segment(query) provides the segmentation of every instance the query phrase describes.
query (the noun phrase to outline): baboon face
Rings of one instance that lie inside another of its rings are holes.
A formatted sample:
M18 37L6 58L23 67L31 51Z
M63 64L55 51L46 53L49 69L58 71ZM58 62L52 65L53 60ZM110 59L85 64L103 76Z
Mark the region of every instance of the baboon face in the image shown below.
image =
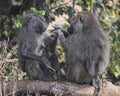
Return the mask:
M43 16L35 14L29 14L23 17L23 26L28 26L28 28L31 32L32 29L33 32L40 33L40 34L46 31L46 30L48 26L46 22L45 23L45 18Z
M74 33L81 31L83 27L82 23L79 18L75 18L74 21L73 25L72 23L73 27Z
M98 25L99 21L98 23L98 19L94 16L95 15L87 11L84 11L79 13L74 17L77 19L79 19L82 25L83 29L86 28L91 28L94 27L92 23L93 21L95 26ZM94 21L95 21L95 22L94 23ZM92 26L93 27L91 27L91 26Z
M73 18L73 21L70 27L68 28L68 32L71 33L73 32L73 33L81 32L81 30L84 30L85 29L86 30L88 28L89 29L89 28L94 28L94 25L96 26L96 25L98 25L98 21L97 18L92 14L90 12L87 11L84 11L79 13ZM97 24L92 24L92 22ZM96 22L93 22L93 21L96 21ZM91 27L91 26L93 26ZM92 24L92 25L91 24Z
M83 27L81 22L79 18L73 18L73 21L71 25L67 30L70 34L75 33L76 33L82 30L82 26Z

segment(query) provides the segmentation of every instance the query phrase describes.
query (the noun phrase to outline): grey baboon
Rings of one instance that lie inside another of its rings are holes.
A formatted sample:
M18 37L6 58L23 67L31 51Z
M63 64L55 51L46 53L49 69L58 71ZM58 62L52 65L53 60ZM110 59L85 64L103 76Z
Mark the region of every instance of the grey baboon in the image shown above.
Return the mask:
M55 48L56 48L57 38L58 37L51 37L46 30L48 25L47 24L45 21L44 17L39 15L33 14L28 14L24 16L22 21L23 21L22 27L19 32L19 41L18 56L19 64L21 68L24 72L26 72L30 79L37 80L53 80L57 79L58 76L59 78L59 72L60 72L58 59Z
M87 11L82 11L84 12L79 13L74 17L73 22L69 28L68 30L70 34L71 32L72 34L66 38L65 37L63 33L59 30L55 31L55 33L57 33L59 35L61 43L64 49L65 53L66 62L68 67L67 68L66 79L69 81L77 83L91 83L94 85L96 81L96 85L97 84L98 76L101 76L105 71L109 62L109 55L110 51L109 42L109 36L104 31L96 17L91 13Z

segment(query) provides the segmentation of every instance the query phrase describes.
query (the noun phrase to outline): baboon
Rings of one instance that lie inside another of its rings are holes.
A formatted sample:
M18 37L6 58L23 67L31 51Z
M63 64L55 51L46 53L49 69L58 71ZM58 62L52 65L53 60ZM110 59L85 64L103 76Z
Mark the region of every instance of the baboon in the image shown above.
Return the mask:
M109 55L110 51L109 42L109 38L108 34L105 33L98 20L93 14L87 11L84 11L79 13L74 17L73 22L68 29L69 33L73 32L72 33L72 34L66 38L65 37L61 30L55 31L55 33L57 33L60 38L60 40L65 52L65 57L67 65L66 79L71 82L80 83L84 84L85 83L90 84L91 82L94 86L98 85L97 81L99 76L101 76L105 71L109 62ZM96 85L93 84L97 83L96 84Z
M22 27L19 32L19 41L18 46L19 44L18 52L18 56L19 64L21 68L24 72L26 72L30 79L35 80L56 80L60 72L58 59L55 48L56 48L57 38L58 37L51 37L46 30L48 26L48 25L45 21L44 17L40 15L34 14L28 14L24 16L23 15L22 26Z

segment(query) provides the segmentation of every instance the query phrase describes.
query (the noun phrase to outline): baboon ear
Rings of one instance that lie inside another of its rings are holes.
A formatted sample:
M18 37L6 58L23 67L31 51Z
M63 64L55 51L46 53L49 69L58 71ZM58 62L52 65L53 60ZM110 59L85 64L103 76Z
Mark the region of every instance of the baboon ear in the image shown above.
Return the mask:
M83 27L87 27L87 25L88 25L86 20L82 15L80 18L80 21L83 26Z
M84 21L85 21L83 17L81 15L80 20L82 24Z

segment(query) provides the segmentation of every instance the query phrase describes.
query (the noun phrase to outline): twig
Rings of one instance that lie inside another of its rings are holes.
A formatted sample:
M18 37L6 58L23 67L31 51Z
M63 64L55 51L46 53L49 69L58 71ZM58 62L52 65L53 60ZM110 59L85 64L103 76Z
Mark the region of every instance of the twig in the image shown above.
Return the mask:
M76 0L73 0L73 8L74 10Z
M4 59L0 61L0 64L7 63L13 63L19 60L17 59Z
M69 1L63 4L58 5L60 6L55 6L49 9L49 11L58 7L60 7L66 5L70 2L72 1L70 0Z

